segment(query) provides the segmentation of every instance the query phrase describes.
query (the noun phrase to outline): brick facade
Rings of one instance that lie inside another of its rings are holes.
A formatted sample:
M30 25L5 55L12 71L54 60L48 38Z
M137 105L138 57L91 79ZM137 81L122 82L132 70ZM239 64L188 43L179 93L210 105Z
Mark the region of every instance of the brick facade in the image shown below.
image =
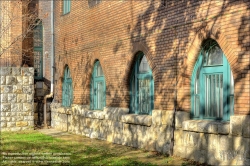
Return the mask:
M249 31L250 3L244 0L238 1L186 1L166 1L165 5L160 1L104 1L90 9L87 1L72 1L70 13L62 15L62 1L55 1L55 37L56 50L55 54L56 70L55 84L56 92L55 97L56 101L61 102L63 69L67 64L71 71L73 81L74 97L73 104L90 105L90 80L94 62L99 59L103 69L106 81L106 105L112 107L129 107L129 80L135 59L135 54L139 51L143 51L147 58L150 66L153 72L155 87L155 92L154 109L169 110L174 110L175 91L177 94L177 110L189 112L191 108L190 103L190 84L192 72L200 50L202 42L207 38L211 38L217 41L227 58L230 64L233 73L235 86L235 97L234 114L250 114L249 102L250 98L249 93L250 88L249 79L250 36Z

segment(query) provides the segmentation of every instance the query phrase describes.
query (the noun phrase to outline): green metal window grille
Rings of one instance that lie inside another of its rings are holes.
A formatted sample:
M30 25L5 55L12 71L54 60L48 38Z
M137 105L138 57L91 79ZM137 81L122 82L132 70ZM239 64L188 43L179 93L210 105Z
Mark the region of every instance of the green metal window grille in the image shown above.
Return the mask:
M154 107L154 84L152 72L148 63L145 55L141 52L137 54L137 59L131 76L130 85L130 113L139 114L151 115L152 114L152 110Z
M92 75L91 88L90 95L90 99L91 103L90 104L90 108L93 110L103 110L103 109L106 105L106 89L105 78L101 65L99 61L96 61L94 65L94 69Z
M206 119L223 120L227 121L233 113L234 103L234 87L233 76L231 71L230 66L223 52L215 40L209 39L203 46L193 71L191 85L191 104L192 106L191 117L195 119Z
M66 14L70 12L71 4L71 0L63 0L63 14Z
M69 107L70 107L73 101L73 95L72 80L70 73L69 67L67 65L64 71L63 85L62 90L62 106Z
M37 24L33 30L33 46L34 64L34 78L40 80L38 79L43 79L43 28L42 23L41 21L38 25Z

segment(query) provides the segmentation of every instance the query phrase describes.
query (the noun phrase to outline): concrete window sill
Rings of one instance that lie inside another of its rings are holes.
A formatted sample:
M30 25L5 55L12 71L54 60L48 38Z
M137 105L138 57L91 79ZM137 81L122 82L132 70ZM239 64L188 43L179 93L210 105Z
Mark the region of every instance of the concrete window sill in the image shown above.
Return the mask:
M140 115L132 114L128 114L126 115L122 115L122 118L121 119L123 123L133 124L147 126L151 126L152 122L152 116L148 115Z
M187 120L182 123L182 126L183 130L190 131L198 132L203 133L221 134L229 134L230 124L229 122L223 122L207 120Z

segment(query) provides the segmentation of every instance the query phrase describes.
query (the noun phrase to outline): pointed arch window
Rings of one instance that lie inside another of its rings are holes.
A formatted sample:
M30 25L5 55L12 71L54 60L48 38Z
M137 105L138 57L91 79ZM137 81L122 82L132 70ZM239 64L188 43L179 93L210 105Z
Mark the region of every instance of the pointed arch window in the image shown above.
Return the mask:
M199 56L192 74L191 89L191 95L192 109L191 114L192 118L203 119L225 120L229 120L230 115L233 114L234 102L234 85L233 76L228 62L226 57L216 41L209 38L203 45Z
M92 75L91 87L90 96L91 101L90 108L94 110L103 110L103 109L106 105L106 87L105 78L101 65L99 61L96 61L94 65L94 69Z
M62 106L69 107L70 107L73 101L73 95L72 80L70 73L69 67L67 66L66 65L64 72L63 86L62 89Z
M152 114L152 110L154 107L154 82L152 72L148 63L146 56L141 52L137 54L137 58L135 64L131 77L130 84L130 113L141 114L151 115Z

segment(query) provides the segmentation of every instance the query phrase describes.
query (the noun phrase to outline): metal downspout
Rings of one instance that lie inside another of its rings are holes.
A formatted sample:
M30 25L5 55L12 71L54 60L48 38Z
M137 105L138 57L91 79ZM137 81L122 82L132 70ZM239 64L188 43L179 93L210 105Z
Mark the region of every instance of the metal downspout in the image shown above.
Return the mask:
M48 98L53 98L54 90L54 1L52 0L51 3L51 40L52 44L51 53L51 79L50 94L46 95L44 98L44 103L43 101L44 105L44 128L47 128L48 127L47 122L46 106L46 102Z

